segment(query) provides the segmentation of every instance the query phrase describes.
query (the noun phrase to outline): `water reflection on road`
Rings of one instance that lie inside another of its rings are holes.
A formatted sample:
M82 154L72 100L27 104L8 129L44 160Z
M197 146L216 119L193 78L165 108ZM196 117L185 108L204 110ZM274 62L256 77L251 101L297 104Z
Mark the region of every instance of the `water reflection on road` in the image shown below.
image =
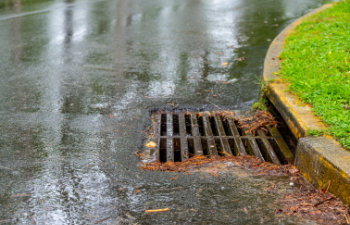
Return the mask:
M181 176L173 182L170 178L175 174L140 171L137 167L138 159L132 154L142 147L143 130L147 124L149 109L156 107L178 107L247 109L256 100L264 55L270 42L279 31L294 19L326 1L320 0L186 0L140 0L136 1L114 0L68 0L62 1L32 0L2 0L0 6L0 222L29 224L35 221L40 224L126 224L138 222L142 224L187 223L225 223L258 224L262 223L277 224L299 223L295 218L275 217L273 210L278 193L270 194L265 190L267 186L278 183L283 191L287 180L268 180L260 178L241 177L234 173L218 178L197 175ZM151 216L144 214L144 209L171 207L171 213Z

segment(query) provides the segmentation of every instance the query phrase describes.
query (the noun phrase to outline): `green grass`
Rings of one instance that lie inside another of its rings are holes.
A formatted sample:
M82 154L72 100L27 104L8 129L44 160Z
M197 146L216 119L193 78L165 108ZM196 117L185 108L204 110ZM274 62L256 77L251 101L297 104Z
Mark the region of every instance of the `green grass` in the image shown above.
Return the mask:
M311 104L316 115L320 116L325 123L329 125L328 133L337 138L346 148L350 149L350 0L344 0L339 2L334 6L308 18L292 32L286 41L285 48L281 56L282 62L281 69L278 74L284 79L290 83L290 90L299 96L303 101Z

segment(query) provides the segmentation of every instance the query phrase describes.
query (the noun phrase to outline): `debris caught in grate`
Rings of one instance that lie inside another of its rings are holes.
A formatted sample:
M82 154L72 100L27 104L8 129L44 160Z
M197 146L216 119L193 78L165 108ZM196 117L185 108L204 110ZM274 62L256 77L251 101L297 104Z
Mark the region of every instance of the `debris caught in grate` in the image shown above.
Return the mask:
M239 124L242 117L238 111L234 112L229 112L156 112L151 115L152 125L149 137L147 140L146 148L142 156L143 162L182 162L194 156L203 156L212 157L223 156L254 155L262 160L278 164L292 163L293 155L276 127L270 124L267 126L261 126L252 132L248 129L240 128Z

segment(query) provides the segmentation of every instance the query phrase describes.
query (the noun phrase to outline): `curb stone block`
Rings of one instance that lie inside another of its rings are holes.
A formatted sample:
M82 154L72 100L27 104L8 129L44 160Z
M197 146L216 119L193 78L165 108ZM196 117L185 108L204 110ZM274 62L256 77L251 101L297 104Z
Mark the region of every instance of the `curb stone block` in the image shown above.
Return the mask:
M295 95L287 91L288 86L276 73L280 68L280 62L279 57L283 50L284 43L286 38L294 28L302 22L304 18L317 13L332 6L334 2L323 6L298 19L293 23L288 26L274 39L269 48L264 63L263 79L266 85L265 95L279 112L285 121L295 138L299 139L294 163L304 177L316 187L321 188L329 185L329 191L350 205L350 151L342 147L338 141L328 137L313 137L307 136L309 130L321 130L327 127L319 118L315 116L310 105L304 103Z
M339 197L343 201L348 204L350 204L350 152L342 148L339 143L332 139L325 137L305 137L299 139L296 152L295 165L300 171L303 176L315 186L318 188L324 188L329 186L329 191Z

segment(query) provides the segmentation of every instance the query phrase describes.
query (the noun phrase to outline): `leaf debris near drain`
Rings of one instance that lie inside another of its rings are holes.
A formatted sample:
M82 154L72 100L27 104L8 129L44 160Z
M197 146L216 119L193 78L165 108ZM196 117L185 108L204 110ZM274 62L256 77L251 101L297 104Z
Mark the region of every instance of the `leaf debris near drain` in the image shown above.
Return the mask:
M293 155L283 138L276 127L277 123L271 115L267 112L259 111L253 116L246 116L240 111L214 111L210 112L155 112L151 114L152 125L145 143L145 148L142 154L142 160L145 162L182 162L195 156L219 157L226 157L242 155L254 155L264 161L268 161L277 164L284 164L293 162Z
M276 214L284 213L315 221L321 224L344 224L349 223L349 209L337 198L328 192L316 189L306 182L297 169L290 164L283 165L266 162L264 157L268 156L266 149L267 143L274 143L272 147L279 159L281 155L285 157L289 155L289 159L284 162L292 162L293 156L276 128L277 123L270 115L263 112L257 112L262 116L261 120L253 121L252 119L255 115L247 118L236 113L228 114L220 112L184 112L180 113L168 112L160 112L152 114L152 124L149 137L145 143L152 141L157 144L158 149L152 148L145 149L142 153L136 153L141 159L140 168L148 170L158 170L168 172L182 172L186 174L190 172L206 172L218 178L223 174L221 165L230 165L229 169L236 167L247 170L254 176L289 176L292 190L283 196L278 202L279 208L275 209ZM238 125L240 119L246 120L248 127ZM256 157L253 147L261 153L263 158ZM266 191L273 192L278 191L275 186L271 186ZM224 140L232 140L227 147ZM326 184L326 191L331 184ZM227 154L223 153L226 146ZM175 180L178 176L170 179ZM253 130L256 132L248 132Z
M258 110L253 116L249 116L238 119L238 124L240 129L246 130L250 133L255 134L257 130L261 129L262 130L266 133L268 133L267 127L277 127L278 123L272 115L268 112Z
M146 143L145 146L150 148L154 148L158 145L155 143L156 142L150 141Z
M330 193L325 193L321 190L318 190L304 180L299 173L291 177L298 177L302 183L298 186L294 187L292 192L285 194L281 200L277 203L282 207L275 210L275 213L282 213L299 217L306 219L315 221L319 224L349 224L345 215L349 209L340 200Z
M310 220L315 221L319 224L348 224L349 217L348 214L348 208L337 198L329 192L325 193L321 190L317 190L304 179L296 168L290 164L284 165L278 165L267 162L264 162L254 156L244 155L246 156L216 157L195 156L183 162L170 162L162 163L158 162L150 163L142 163L140 168L151 170L158 170L172 172L202 172L201 168L209 167L209 170L203 170L205 171L209 171L209 174L219 178L221 174L214 170L216 163L225 162L231 162L236 167L247 170L254 176L289 176L291 181L296 184L291 187L291 191L287 192L277 203L280 207L275 209L276 214L284 214L291 215ZM278 191L274 185L266 190L270 192Z
M262 161L254 156L245 155L243 156L238 156L222 157L218 156L214 157L199 156L195 156L189 159L182 162L170 162L162 163L158 162L148 163L140 163L139 166L141 169L150 170L169 172L180 172L184 173L191 172L195 172L202 168L206 167L215 168L217 163L232 163L231 166L243 169L248 169L252 174L257 176L264 175L278 176L291 175L289 171L293 168L290 164L284 165L277 165L267 162Z

